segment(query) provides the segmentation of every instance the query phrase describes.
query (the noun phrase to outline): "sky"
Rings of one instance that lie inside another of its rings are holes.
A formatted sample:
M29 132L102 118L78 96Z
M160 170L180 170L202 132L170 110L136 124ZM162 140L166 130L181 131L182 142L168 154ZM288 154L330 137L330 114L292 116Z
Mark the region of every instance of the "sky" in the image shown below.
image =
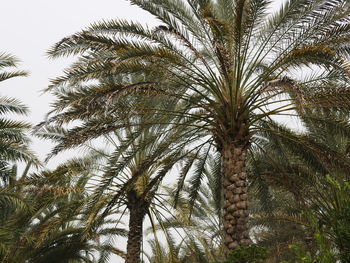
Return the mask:
M53 100L52 96L41 92L48 87L50 78L54 78L61 75L62 71L73 60L67 59L49 60L44 53L54 44L64 38L84 28L94 22L104 19L130 19L149 24L155 24L155 20L145 12L136 7L131 5L125 0L29 0L1 0L0 31L1 35L0 52L5 52L14 55L21 60L19 68L30 72L29 77L12 79L1 83L0 88L0 95L18 98L30 108L31 112L29 118L24 118L33 124L37 124L44 120L44 116L50 109L50 104ZM33 149L42 160L53 145L48 142L33 139ZM54 167L61 160L56 158L50 161L49 167ZM273 9L281 4L281 0L274 0ZM123 261L116 258L110 262L118 263Z

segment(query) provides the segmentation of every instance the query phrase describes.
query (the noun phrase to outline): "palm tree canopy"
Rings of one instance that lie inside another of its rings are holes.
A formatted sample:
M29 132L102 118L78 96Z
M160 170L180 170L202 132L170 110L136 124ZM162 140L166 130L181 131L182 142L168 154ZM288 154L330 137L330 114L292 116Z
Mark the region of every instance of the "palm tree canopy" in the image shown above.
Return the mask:
M79 119L80 124L69 130L66 137L59 143L54 152L81 144L91 138L91 134L97 135L122 127L120 120L128 118L132 125L139 125L134 118L145 114L178 116L177 124L196 128L206 141L208 153L213 145L221 153L223 170L224 213L225 243L229 249L250 243L247 225L247 152L252 143L259 141L256 131L269 132L276 136L285 137L292 135L284 129L277 129L271 118L275 116L294 116L305 113L312 107L324 107L349 110L349 66L347 60L350 54L348 39L350 28L350 3L345 0L326 1L322 0L290 0L283 3L278 11L268 12L270 1L263 0L130 0L131 3L145 10L158 19L161 24L153 29L139 23L121 20L105 21L93 24L88 28L57 43L48 53L52 57L80 54L79 59L60 77L54 80L49 88L57 98L49 121L59 125L66 124ZM170 111L152 104L147 107L132 103L129 97L154 95L176 98L178 102L176 107ZM119 80L112 85L99 82L109 76ZM126 82L124 76L137 74L143 78L130 78ZM197 176L195 186L200 187L201 176ZM95 120L101 113L108 118ZM86 85L92 81L98 82L95 86Z
M168 86L184 86L189 90L181 96L193 110L191 117L215 135L218 142L224 139L224 134L228 135L237 134L242 127L241 123L247 122L244 129L253 130L259 121L271 115L282 114L296 107L295 100L303 104L298 106L306 107L317 104L333 106L336 102L347 101L348 90L342 81L348 77L348 70L345 58L349 55L346 39L349 30L348 21L350 9L347 1L286 1L279 10L272 14L268 12L269 1L189 1L152 1L134 0L130 3L137 5L155 16L163 25L150 29L138 23L118 20L96 23L85 30L57 43L48 53L53 57L74 54L84 54L63 76L54 80L51 90L59 97L54 110L59 111L65 109L70 111L54 117L56 121L68 121L74 119L73 105L83 104L97 97L119 97L142 90L154 91L164 89ZM112 87L88 89L74 85L80 82L111 75L133 73L137 71L146 73L148 80L125 83ZM309 74L299 74L309 65L321 67ZM341 82L342 98L336 97L334 86ZM279 97L287 93L293 98ZM72 98L64 96L68 91ZM156 82L154 76L162 77Z

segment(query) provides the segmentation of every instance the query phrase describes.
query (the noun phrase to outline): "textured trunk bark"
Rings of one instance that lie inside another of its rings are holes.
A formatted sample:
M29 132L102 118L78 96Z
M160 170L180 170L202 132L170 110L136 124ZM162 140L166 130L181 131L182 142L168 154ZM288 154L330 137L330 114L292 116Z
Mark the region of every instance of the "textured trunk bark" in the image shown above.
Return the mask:
M223 145L221 152L223 173L223 184L224 200L223 215L224 237L225 245L227 252L231 251L240 246L244 246L252 243L249 237L248 220L247 179L246 167L247 151L247 147L240 145L236 145L233 143L229 144Z
M143 220L145 215L147 211L148 205L145 200L140 200L137 195L136 191L131 190L128 194L127 199L128 204L127 206L130 212L129 223L129 228L127 246L126 263L140 263L141 248L143 233Z

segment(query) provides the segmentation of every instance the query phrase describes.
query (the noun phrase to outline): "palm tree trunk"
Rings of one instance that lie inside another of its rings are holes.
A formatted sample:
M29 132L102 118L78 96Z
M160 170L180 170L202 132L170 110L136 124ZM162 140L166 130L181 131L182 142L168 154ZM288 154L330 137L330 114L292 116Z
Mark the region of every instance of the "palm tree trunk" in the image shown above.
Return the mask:
M249 237L248 220L247 183L246 163L247 157L247 147L243 145L236 145L232 143L224 145L221 151L223 174L223 184L224 200L223 215L224 237L225 246L228 253L237 247L251 244L251 241Z
M148 205L145 200L140 200L137 195L136 191L132 190L128 192L127 200L128 204L127 206L130 212L129 223L129 228L127 246L126 263L140 263L141 247L143 231L143 220L145 215L147 211Z

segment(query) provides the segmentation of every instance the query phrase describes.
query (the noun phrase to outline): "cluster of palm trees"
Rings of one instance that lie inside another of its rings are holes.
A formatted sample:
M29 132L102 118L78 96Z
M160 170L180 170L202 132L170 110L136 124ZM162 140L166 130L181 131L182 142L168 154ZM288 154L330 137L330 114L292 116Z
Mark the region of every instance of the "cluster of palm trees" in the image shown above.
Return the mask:
M160 25L151 28L142 23L122 20L102 21L58 42L47 52L51 58L74 55L77 60L62 75L53 80L47 90L56 97L46 119L31 130L34 135L54 141L55 145L47 159L69 149L84 149L83 157L72 159L52 170L44 169L28 148L29 124L1 119L1 150L0 227L0 262L108 262L111 254L120 255L127 263L146 262L223 262L231 252L256 243L268 249L268 262L297 261L298 255L319 262L348 262L350 258L350 202L348 176L350 166L349 149L350 68L348 60L350 53L350 3L345 0L288 0L276 11L271 11L269 0L128 0L156 18ZM14 113L25 114L27 109L14 99L2 98L0 104L1 114ZM4 54L0 56L0 67L16 66L14 58ZM29 165L22 176L18 176L15 164L22 160ZM144 236L146 232L154 233L148 249L144 249ZM0 73L1 81L25 72ZM127 237L126 253L117 241L116 237ZM299 130L287 124L292 120L299 122ZM28 173L30 167L37 168L36 172ZM293 251L289 245L297 245ZM126 219L127 232L123 225Z

